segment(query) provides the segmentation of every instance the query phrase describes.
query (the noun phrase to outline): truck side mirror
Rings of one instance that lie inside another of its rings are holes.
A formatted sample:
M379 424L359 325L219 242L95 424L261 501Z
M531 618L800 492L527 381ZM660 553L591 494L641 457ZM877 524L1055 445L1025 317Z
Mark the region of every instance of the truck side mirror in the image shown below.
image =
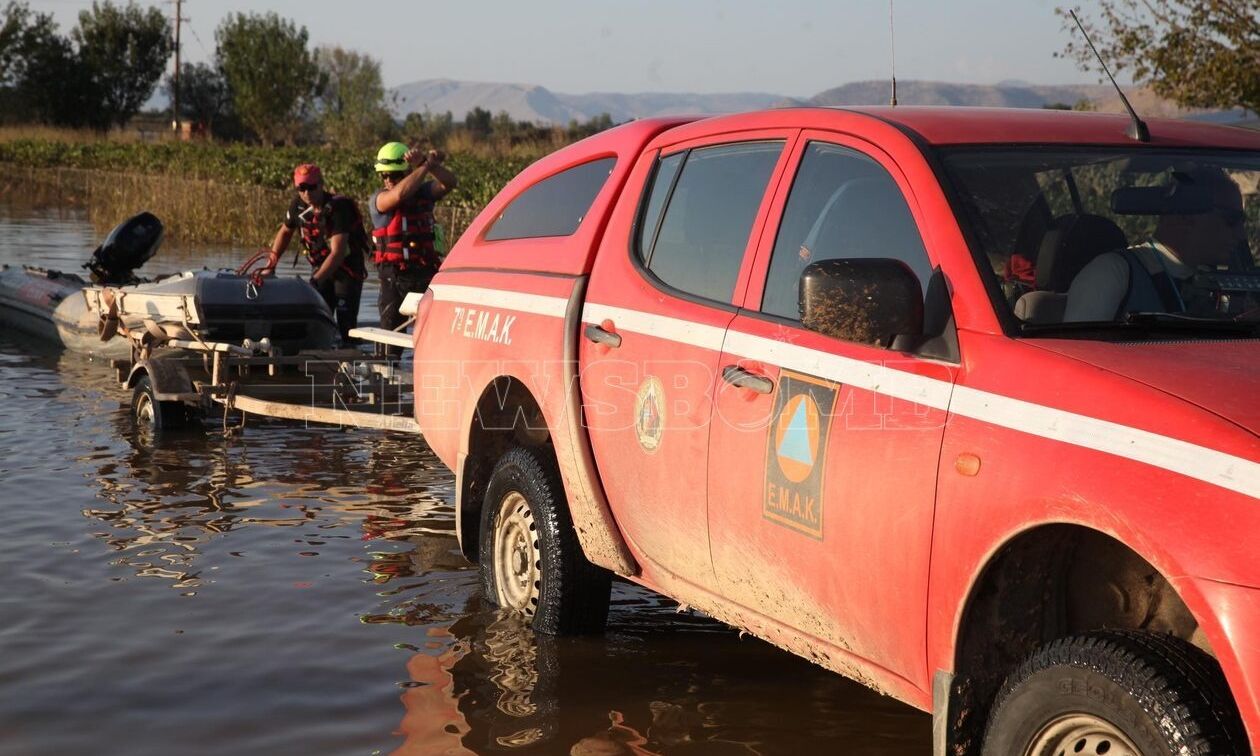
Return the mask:
M913 271L901 261L888 258L871 259L828 259L812 263L806 267L800 279L799 304L803 325L811 330L839 339L888 347L897 336L916 336L922 333L924 316L922 287Z

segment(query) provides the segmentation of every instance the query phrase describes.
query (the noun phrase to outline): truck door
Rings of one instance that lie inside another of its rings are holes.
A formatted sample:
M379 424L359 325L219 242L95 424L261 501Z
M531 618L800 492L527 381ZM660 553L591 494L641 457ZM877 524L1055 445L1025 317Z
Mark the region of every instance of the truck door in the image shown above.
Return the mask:
M584 412L595 460L610 506L647 578L659 567L690 583L713 584L707 537L706 470L714 377L726 328L747 285L755 229L760 229L769 201L771 187L785 160L785 132L757 132L672 145L636 168L627 185L628 200L639 205L631 234L620 237L613 221L595 261L584 306L580 358Z
M851 654L875 663L923 688L927 589L936 475L953 366L804 328L798 304L799 277L807 264L829 258L897 258L910 267L925 288L932 270L912 204L891 160L861 143L805 132L775 202L745 304L730 325L718 369L724 380L717 393L710 452L709 483L711 547L719 591L742 605L823 643L840 656Z

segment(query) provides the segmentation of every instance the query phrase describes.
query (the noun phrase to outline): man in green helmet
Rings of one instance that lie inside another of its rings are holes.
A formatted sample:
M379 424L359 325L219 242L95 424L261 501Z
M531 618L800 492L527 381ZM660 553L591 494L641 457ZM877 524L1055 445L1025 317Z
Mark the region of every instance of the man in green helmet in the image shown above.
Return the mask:
M397 310L408 292L425 292L440 263L435 243L433 211L435 204L457 186L457 178L443 164L445 155L433 149L426 153L399 142L390 142L378 151L375 168L383 183L383 188L372 195L368 203L373 228L372 235L380 283L379 307L381 327L392 331L406 320Z

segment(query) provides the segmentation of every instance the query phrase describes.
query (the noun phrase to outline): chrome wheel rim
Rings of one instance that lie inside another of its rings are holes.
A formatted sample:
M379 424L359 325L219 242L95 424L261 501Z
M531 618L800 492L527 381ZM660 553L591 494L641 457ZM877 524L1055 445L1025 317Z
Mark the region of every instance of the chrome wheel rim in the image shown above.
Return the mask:
M135 410L135 417L138 423L144 427L149 428L153 428L156 423L156 415L152 398L146 393L142 393L137 400Z
M1137 746L1114 725L1101 718L1085 714L1072 714L1055 720L1043 727L1025 751L1023 756L1132 756L1142 756Z
M498 601L501 606L518 611L531 618L537 609L541 583L541 554L533 514L525 498L521 493L512 491L501 500L494 536L494 572Z

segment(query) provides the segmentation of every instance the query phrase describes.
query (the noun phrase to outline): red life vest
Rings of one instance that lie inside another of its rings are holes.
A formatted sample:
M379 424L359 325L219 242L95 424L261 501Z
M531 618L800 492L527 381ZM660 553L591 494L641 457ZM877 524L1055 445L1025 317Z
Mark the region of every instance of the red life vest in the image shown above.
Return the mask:
M318 269L331 253L328 236L325 227L324 213L331 213L335 201L347 201L354 210L354 226L359 229L357 233L361 239L363 223L361 214L356 203L351 199L342 195L327 193L323 203L317 206L311 205L299 216L301 237L304 253L313 268ZM347 254L341 265L342 269L353 277L363 279L366 275L361 260L355 264L354 256L362 251L361 243L357 238L353 229L349 235Z
M437 268L440 263L434 244L435 236L434 232L433 201L417 198L402 204L391 212L383 214L387 220L385 227L373 227L372 234L375 250L375 261L377 265L388 263L406 267L410 265Z

